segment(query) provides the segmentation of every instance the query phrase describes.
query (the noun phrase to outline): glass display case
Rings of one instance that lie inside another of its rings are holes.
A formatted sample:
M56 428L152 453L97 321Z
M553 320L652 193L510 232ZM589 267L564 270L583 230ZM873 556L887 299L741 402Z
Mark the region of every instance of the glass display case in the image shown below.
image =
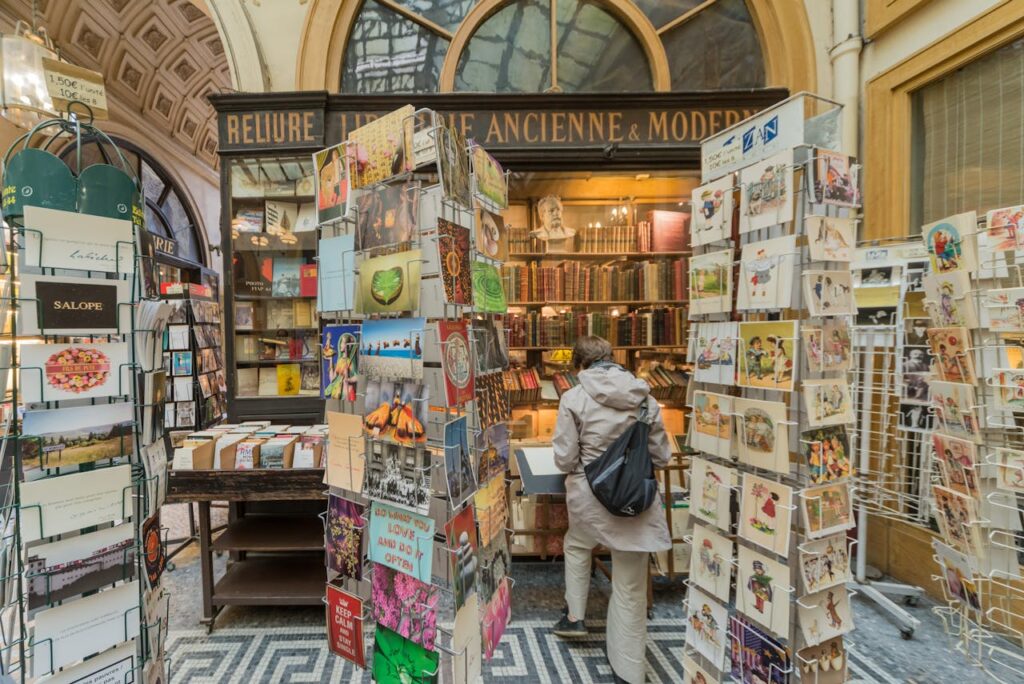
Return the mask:
M304 155L225 160L230 224L224 239L225 281L225 319L229 383L229 419L233 421L274 416L295 420L321 415L318 318L316 312L317 278L317 230L311 157Z

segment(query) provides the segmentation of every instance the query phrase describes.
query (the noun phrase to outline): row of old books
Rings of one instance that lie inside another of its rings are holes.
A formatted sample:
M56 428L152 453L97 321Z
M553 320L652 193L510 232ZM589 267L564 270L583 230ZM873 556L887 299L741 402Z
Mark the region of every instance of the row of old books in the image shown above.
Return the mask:
M510 402L514 404L537 401L541 399L541 379L537 368L511 368L504 371L504 387L509 396Z
M564 372L560 371L552 373L551 378L554 387L559 397L566 391L579 384L578 376L573 372Z
M634 262L618 261L602 264L591 264L575 261L566 261L550 266L542 266L536 262L525 265L505 265L504 270L510 298L513 302L619 302L681 300L686 299L687 281L684 259L659 259L651 261Z
M570 226L576 231L571 252L591 254L615 254L643 252L682 252L688 250L690 214L663 210L653 210L646 213L646 218L633 225L590 226L586 227ZM509 229L509 246L512 254L541 254L547 251L546 242L531 236L528 228L519 227Z
M651 388L651 395L658 400L684 400L688 378L688 374L683 370L658 362L650 362L642 365L637 371L637 376L647 382Z
M686 345L686 309L681 307L665 307L652 310L643 310L615 316L601 312L590 313L568 312L546 317L538 312L508 315L506 325L509 332L509 343L511 347L569 347L581 336L596 335L609 340L615 346L657 346Z

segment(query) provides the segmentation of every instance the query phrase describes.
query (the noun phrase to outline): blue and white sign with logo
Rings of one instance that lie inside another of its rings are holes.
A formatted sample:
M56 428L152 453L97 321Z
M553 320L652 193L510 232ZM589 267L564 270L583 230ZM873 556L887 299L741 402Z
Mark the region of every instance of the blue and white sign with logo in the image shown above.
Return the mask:
M785 149L792 148L804 142L804 96L796 96L701 142L702 182L705 183L759 161Z

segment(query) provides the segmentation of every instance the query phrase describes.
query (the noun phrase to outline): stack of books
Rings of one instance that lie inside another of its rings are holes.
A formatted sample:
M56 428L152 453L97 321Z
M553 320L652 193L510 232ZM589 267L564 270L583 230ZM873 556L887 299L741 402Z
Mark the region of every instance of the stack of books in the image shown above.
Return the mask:
M539 373L536 368L513 368L504 371L504 387L509 396L510 402L514 404L538 401L541 397L541 382Z

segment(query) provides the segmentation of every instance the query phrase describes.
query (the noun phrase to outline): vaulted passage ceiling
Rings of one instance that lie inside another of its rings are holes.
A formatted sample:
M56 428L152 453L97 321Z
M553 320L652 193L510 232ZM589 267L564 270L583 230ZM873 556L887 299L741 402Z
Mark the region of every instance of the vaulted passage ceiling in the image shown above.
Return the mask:
M215 113L205 97L210 93L229 89L231 84L229 71L220 37L211 19L189 0L38 0L40 22L68 61L104 73L114 119L133 123L140 129L155 132L212 167L217 165L217 134ZM5 0L3 4L11 18L29 20L32 12L31 2L24 0Z

